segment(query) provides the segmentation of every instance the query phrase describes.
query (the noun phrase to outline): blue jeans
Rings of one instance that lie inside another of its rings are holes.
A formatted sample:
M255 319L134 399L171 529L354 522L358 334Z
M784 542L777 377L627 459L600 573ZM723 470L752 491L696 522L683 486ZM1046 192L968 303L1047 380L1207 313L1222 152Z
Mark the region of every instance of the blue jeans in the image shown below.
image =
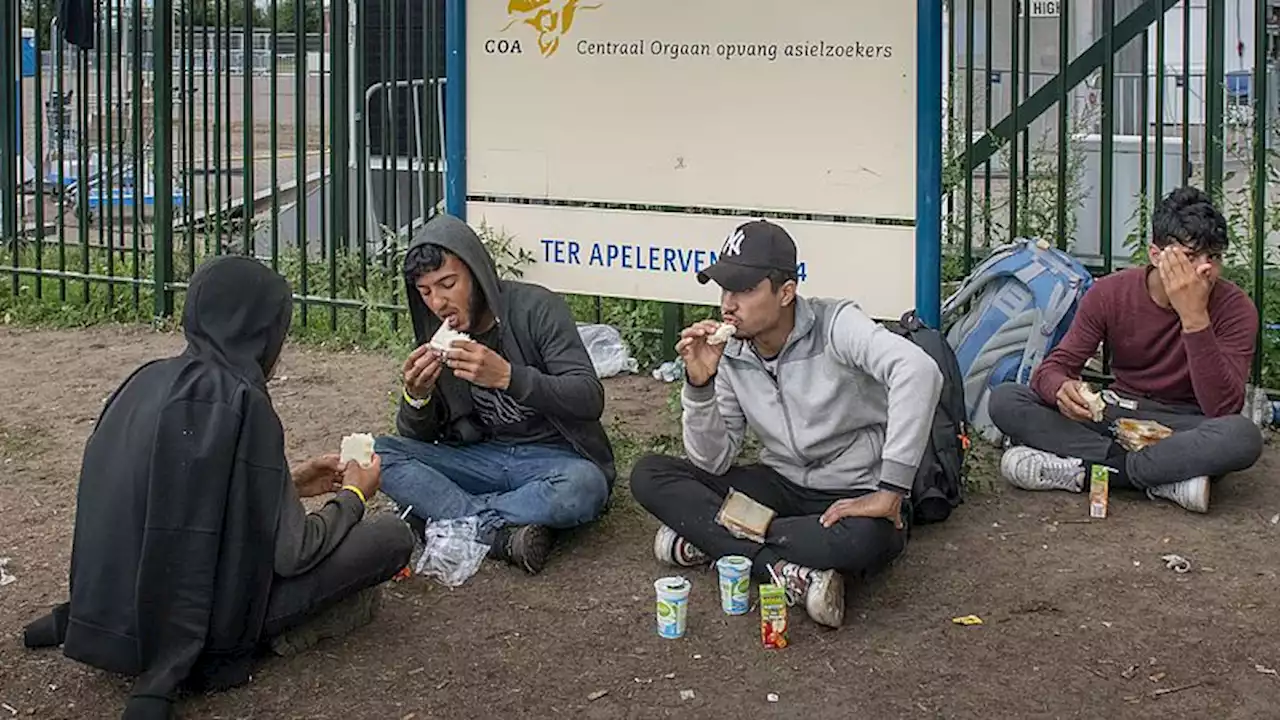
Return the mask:
M412 506L412 514L424 519L449 519L478 515L487 525L542 525L563 530L598 519L610 494L605 474L597 465L569 448L535 444L517 445L489 442L461 446L429 443L397 436L384 436L376 439L375 450L382 460L382 490L402 508Z

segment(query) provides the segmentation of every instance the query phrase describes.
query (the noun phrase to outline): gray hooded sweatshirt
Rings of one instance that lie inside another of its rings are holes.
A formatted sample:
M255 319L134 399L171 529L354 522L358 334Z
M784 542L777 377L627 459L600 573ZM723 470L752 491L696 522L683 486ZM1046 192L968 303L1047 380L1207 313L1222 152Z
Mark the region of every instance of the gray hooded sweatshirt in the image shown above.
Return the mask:
M503 357L512 365L508 396L542 415L578 453L601 467L611 487L616 475L612 447L600 421L604 406L604 391L567 304L561 296L542 286L500 279L493 260L472 228L456 217L441 214L416 233L409 247L431 243L457 256L469 268L498 324ZM482 441L485 433L477 422L469 384L445 368L429 403L419 410L400 400L396 426L400 435L422 441L464 444ZM410 283L405 290L417 344L427 342L442 323L426 306L416 288Z
M738 457L748 425L762 442L761 462L799 486L831 491L875 490L882 484L910 493L930 432L942 384L942 373L930 356L910 341L875 323L852 301L796 298L794 329L776 359L776 378L748 343L734 338L727 346L714 381L701 388L686 383L682 391L684 445L690 462L713 475L723 475Z

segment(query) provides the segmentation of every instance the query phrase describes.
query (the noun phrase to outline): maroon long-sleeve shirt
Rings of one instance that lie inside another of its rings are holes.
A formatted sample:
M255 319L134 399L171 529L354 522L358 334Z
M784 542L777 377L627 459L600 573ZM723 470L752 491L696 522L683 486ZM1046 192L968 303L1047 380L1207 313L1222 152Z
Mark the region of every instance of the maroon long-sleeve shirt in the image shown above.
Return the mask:
M1044 359L1032 376L1031 386L1047 404L1056 404L1056 393L1065 380L1078 378L1085 364L1105 338L1112 349L1113 388L1122 395L1173 404L1198 406L1205 416L1215 417L1238 413L1243 407L1246 383L1256 345L1259 318L1250 297L1236 285L1224 280L1217 281L1209 297L1210 327L1196 333L1184 333L1175 310L1158 306L1147 291L1147 267L1123 270L1098 280L1083 297L1074 319L1062 342Z

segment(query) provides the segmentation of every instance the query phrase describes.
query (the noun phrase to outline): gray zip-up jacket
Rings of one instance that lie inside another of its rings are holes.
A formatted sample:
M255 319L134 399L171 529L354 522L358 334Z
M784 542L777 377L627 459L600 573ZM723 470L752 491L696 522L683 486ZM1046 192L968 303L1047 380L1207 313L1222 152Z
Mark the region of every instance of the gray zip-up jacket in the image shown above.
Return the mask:
M712 474L723 475L738 457L748 425L762 442L761 461L797 485L824 490L873 490L883 483L909 493L930 433L943 379L934 360L914 343L875 323L852 301L796 298L794 329L777 358L776 380L747 342L730 340L714 381L701 388L686 383L682 391L684 448L691 463Z

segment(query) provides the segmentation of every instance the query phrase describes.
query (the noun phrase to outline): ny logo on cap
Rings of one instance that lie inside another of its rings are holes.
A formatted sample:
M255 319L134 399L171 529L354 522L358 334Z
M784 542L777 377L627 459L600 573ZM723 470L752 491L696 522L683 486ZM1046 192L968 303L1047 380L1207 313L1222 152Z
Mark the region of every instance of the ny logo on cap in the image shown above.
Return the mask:
M742 243L745 238L743 231L739 228L726 240L723 246L721 255L733 256L740 255L742 250L741 247Z

